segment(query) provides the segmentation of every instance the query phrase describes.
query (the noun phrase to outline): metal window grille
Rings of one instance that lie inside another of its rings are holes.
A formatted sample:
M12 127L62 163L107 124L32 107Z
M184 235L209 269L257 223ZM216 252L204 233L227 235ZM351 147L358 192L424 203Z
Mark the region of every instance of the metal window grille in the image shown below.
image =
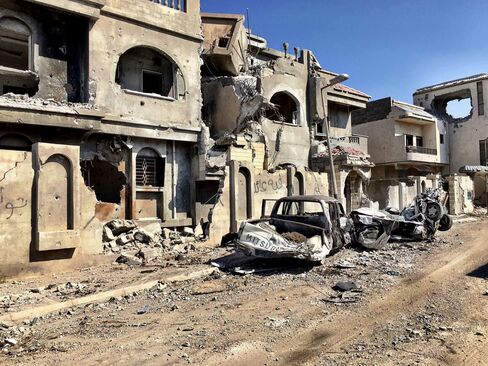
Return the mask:
M141 156L136 158L136 184L139 186L158 186L158 177L157 170L158 168L157 163L157 159L158 158L154 157Z
M174 9L177 10L185 12L187 11L187 0L149 0L152 2L160 4Z

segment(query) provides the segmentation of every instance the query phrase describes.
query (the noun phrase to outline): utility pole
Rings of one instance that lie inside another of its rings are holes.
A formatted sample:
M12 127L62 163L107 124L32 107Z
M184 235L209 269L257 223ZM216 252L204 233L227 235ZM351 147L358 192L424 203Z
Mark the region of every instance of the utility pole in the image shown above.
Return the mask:
M333 196L336 200L338 197L336 184L336 180L334 164L332 153L331 143L330 136L330 121L326 107L326 100L324 97L324 91L334 85L340 83L349 79L349 75L345 74L341 74L329 80L328 84L321 88L322 108L323 106L324 117L323 122L325 126L326 130L326 139L328 151L329 159L329 163L331 179L331 183Z

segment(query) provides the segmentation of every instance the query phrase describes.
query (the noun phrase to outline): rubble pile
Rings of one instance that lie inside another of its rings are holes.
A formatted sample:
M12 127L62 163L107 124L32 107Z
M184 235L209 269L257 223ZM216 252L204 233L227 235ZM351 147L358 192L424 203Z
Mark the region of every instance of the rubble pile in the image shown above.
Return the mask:
M350 147L338 146L334 146L332 149L332 155L335 157L345 155L354 156L362 158L367 158L368 156L362 151L361 150ZM321 158L328 157L328 152L329 151L325 150L321 152L313 155L313 158Z
M127 220L117 219L109 222L105 225L103 231L104 253L109 255L114 254L121 254L117 259L117 263L124 263L130 265L145 263L153 260L168 252L175 254L185 253L195 249L194 243L201 238L201 235L195 233L193 229L187 227L180 232L165 228L161 230L159 224L152 225L148 227L144 228L139 227L133 220Z
M56 101L55 99L51 98L46 99L29 97L29 95L25 94L24 95L12 93L7 93L0 96L0 104L5 105L11 105L15 104L17 106L34 107L37 109L54 109L65 112L76 112L76 110L97 110L97 107L92 104L86 103L77 103Z

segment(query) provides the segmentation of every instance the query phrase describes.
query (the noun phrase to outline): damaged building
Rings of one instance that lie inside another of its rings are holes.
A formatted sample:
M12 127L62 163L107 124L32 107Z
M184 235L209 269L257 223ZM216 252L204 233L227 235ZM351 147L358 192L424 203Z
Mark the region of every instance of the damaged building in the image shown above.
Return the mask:
M339 76L322 68L311 51L292 48L284 42L282 51L269 48L266 39L254 35L244 27L244 16L224 14L201 14L204 38L202 81L204 131L202 135L203 147L200 151L200 160L206 162L205 169L200 171L197 191L207 193L196 200L196 206L203 218L208 212L210 235L218 240L224 234L237 231L242 221L267 214L269 208L261 205L263 199L277 199L285 196L301 194L331 194L329 164L324 141L326 135L325 124L328 118L332 126L331 131L338 196L349 210L360 206L364 184L369 180L371 164L367 150L367 137L352 135L351 113L354 109L364 108L369 98L366 94L332 81Z
M445 139L449 145L449 165L444 169L444 173L449 175L459 183L455 185L449 185L450 194L458 193L460 197L456 209L459 213L463 210L472 210L472 202L479 205L486 205L487 200L486 175L488 171L487 164L487 156L488 152L486 142L488 138L488 132L485 102L485 90L488 84L488 74L479 74L418 89L413 95L414 104L424 107L445 125Z
M437 187L439 176L449 163L449 157L444 125L422 107L394 100L389 97L367 103L367 108L352 112L353 132L369 136L370 142L369 150L375 166L372 170L372 177L368 190L368 195L371 200L378 203L379 208L394 207L402 209L410 203L414 197L430 188ZM386 139L389 143L376 143Z
M486 139L488 135L484 105L484 89L488 75L482 74L419 89L413 94L414 105L386 98L369 102L364 110L355 110L352 115L353 132L370 136L370 152L375 165L372 171L372 179L368 189L369 197L382 208L390 206L402 209L417 195L424 192L429 188L442 186L448 193L448 206L451 214L471 213L474 208L473 204L486 204ZM464 103L465 115L457 115L463 108L450 105L459 102ZM385 144L373 143L387 137L393 143Z
M1 248L4 255L0 270L5 275L91 263L104 249L102 241L105 224L113 219L132 220L131 224L176 230L198 226L212 244L218 244L227 233L236 233L242 221L268 214L271 207L263 206L261 202L293 195L336 195L348 211L369 204L366 195L373 165L369 159L367 137L352 133L351 112L365 107L370 96L341 84L346 78L322 68L312 52L283 45L283 51L269 48L266 39L254 35L245 27L243 15L201 14L199 1L100 0L18 1L0 0L0 202ZM331 172L326 139L329 134L334 168Z
M47 268L51 269L85 262L102 251L101 241L103 224L114 217L137 220L143 225L156 222L165 227L192 226L194 221L194 181L201 113L200 68L201 26L199 1L177 1L165 2L142 0L44 0L17 1L1 0L0 8L0 244L3 255L0 271L3 275Z

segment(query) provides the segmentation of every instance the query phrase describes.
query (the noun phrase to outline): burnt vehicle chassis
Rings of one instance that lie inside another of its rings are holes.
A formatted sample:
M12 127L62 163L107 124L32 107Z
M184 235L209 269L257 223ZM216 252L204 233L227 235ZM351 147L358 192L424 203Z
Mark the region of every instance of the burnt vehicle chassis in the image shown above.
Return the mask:
M448 231L452 226L452 218L447 214L447 209L442 202L441 197L441 191L438 189L430 189L416 196L410 205L406 207L400 212L396 210L389 208L383 211L375 211L370 209L364 208L352 211L350 215L354 223L357 235L356 238L358 243L368 248L374 249L378 249L378 243L374 238L384 233L389 236L389 240L416 241L430 239L434 236L437 230L442 231Z
M440 192L436 190L430 190L417 196L412 203L401 212L390 209L383 211L377 211L367 208L355 209L348 218L345 213L342 204L336 199L324 196L298 196L286 197L276 200L270 215L265 215L265 206L270 200L263 200L262 218L258 220L250 220L242 223L235 242L238 250L252 256L268 258L282 258L287 257L308 260L314 262L322 262L327 255L351 243L358 244L370 249L381 249L390 239L411 240L424 240L432 237L437 230L448 230L453 224L444 205L440 204Z
M309 260L315 262L320 262L330 253L339 249L346 245L351 243L351 220L347 217L341 204L338 200L323 196L298 196L282 198L276 201L269 216L264 215L265 200L263 204L263 219L246 221L241 224L236 243L236 248L248 255L269 258L279 258L288 257Z

